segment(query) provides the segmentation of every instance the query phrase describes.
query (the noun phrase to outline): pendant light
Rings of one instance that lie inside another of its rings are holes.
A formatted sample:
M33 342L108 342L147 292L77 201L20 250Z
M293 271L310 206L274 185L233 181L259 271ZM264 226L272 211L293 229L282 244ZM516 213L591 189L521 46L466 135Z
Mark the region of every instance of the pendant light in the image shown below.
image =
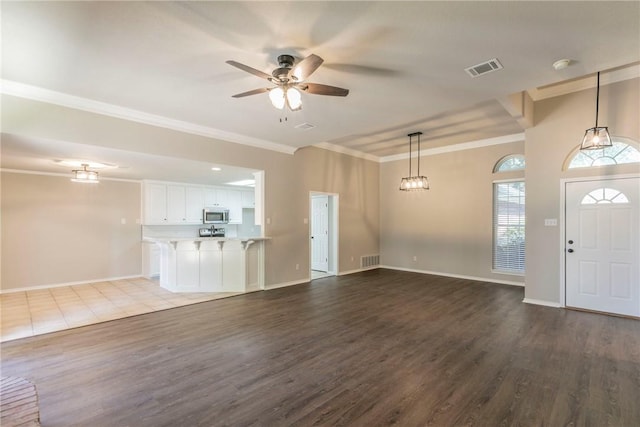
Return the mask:
M596 115L595 126L586 130L580 148L582 150L592 150L601 149L612 146L612 142L608 131L608 127L598 127L599 92L600 90L600 71L597 74L597 86L596 109Z
M88 164L82 164L82 169L72 171L74 177L70 180L74 182L87 183L99 183L98 176L98 171L92 171L88 170Z
M404 191L425 190L429 190L429 183L427 177L420 175L420 136L423 132L414 132L409 134L409 176L401 178L400 190ZM412 162L411 156L412 154L412 143L413 137L417 137L418 148L417 165L417 175L413 177L411 172Z

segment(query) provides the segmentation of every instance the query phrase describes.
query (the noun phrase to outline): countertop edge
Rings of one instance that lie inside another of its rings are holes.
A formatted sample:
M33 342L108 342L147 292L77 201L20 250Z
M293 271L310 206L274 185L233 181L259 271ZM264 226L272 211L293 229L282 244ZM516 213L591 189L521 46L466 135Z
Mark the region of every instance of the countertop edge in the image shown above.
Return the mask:
M157 243L180 242L187 242L220 241L261 241L270 240L272 237L143 237L141 242Z

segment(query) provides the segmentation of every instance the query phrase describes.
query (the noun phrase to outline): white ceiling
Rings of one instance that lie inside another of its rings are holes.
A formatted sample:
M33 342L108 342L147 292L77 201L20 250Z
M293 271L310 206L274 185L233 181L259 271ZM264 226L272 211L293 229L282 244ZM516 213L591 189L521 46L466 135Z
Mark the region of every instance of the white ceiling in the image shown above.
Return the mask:
M413 2L19 2L2 1L2 78L6 85L17 82L34 90L46 90L110 104L116 108L132 110L192 124L230 141L290 149L317 144L361 152L374 158L395 155L407 150L407 133L421 130L424 149L523 132L521 127L498 101L510 94L554 84L640 61L640 2L577 1ZM236 100L232 95L271 84L225 63L230 58L268 73L276 66L276 57L283 52L302 59L313 52L326 60L308 81L348 88L351 93L345 98L303 94L303 111L283 113L271 107L266 93ZM496 57L505 68L478 78L468 77L465 68ZM12 149L21 144L17 138L3 147L3 167L12 167ZM561 57L573 60L568 68L556 72L550 65ZM306 122L315 128L302 131L295 126ZM39 155L62 156L41 147ZM23 148L48 144L23 142Z

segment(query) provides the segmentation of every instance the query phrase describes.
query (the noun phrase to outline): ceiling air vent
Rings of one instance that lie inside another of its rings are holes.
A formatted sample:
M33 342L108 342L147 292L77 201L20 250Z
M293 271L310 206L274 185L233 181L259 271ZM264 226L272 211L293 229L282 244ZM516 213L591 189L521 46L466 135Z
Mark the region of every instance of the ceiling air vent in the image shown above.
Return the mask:
M315 126L309 123L303 123L296 126L295 127L296 129L307 130L314 128Z
M498 61L499 60L495 58L484 62L467 68L465 70L470 76L474 78L503 68L502 64Z

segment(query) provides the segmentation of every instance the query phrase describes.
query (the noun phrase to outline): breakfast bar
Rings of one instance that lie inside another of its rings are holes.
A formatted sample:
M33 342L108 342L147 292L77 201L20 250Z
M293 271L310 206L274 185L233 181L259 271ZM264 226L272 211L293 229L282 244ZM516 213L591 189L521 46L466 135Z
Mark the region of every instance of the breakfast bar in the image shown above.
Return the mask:
M262 237L232 238L218 237L182 238L157 238L145 237L143 241L157 244L160 248L160 286L172 292L250 292L259 290L264 288L264 242L269 238Z

